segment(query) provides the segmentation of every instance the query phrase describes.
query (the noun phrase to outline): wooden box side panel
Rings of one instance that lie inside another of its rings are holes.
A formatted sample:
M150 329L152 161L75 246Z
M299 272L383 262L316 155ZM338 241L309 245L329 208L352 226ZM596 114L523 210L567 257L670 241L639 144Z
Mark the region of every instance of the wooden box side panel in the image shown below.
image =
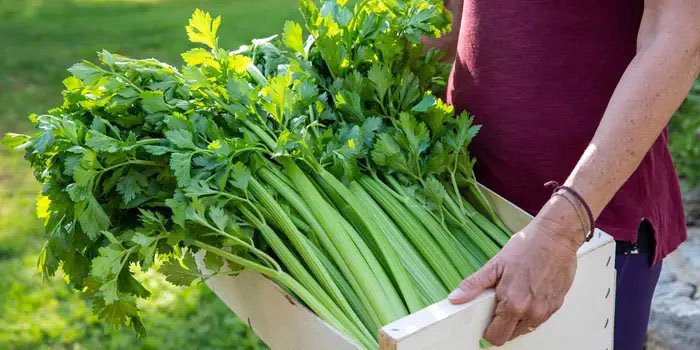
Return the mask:
M504 223L511 231L516 232L524 228L531 221L533 217L525 211L483 185L478 185L487 200L490 204L498 217L501 218Z
M302 305L298 304L293 298L271 281L255 271L245 271L235 277L225 276L211 278L206 281L207 286L243 321L247 323L256 334L272 349L305 350L325 350L329 349L348 350L358 350L359 348Z

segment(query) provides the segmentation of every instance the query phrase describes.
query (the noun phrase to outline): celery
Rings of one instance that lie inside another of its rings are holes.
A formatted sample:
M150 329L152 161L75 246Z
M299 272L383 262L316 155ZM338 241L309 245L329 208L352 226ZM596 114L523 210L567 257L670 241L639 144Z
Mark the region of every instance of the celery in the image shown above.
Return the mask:
M423 225L431 235L435 236L436 240L451 262L458 270L461 276L465 277L475 272L481 265L477 262L480 261L475 254L480 254L476 252L471 241L471 246L464 245L466 242L457 234L448 230L445 226L432 215L413 198L396 193L395 196L402 200L406 206ZM387 177L387 181L394 187L395 191L400 191L401 186L392 177ZM446 284L450 283L454 286L461 281L461 278L456 283L452 280L445 281ZM377 183L382 184L378 180Z
M359 181L363 189L376 200L383 210L387 212L401 229L403 233L413 244L416 249L421 252L422 256L442 282L443 286L448 289L453 287L463 278L455 265L462 263L457 260L451 260L446 251L441 246L438 240L444 240L442 245L449 246L456 246L455 242L449 236L441 235L442 231L437 232L437 235L428 231L416 217L416 214L423 215L430 215L426 212L411 211L398 201L389 190L377 181L369 177L363 177ZM450 249L454 253L453 259L457 259L463 256L454 249Z
M364 223L363 219L356 210L351 210L349 205L335 189L326 181L325 181L317 174L314 178L314 183L326 197L331 199L330 201L338 211L343 213L346 219L356 230L361 236L374 255L379 261L383 268L388 271L389 267L380 247L372 237L372 233L368 231L368 227ZM394 286L397 286L396 281L392 279Z
M333 319L354 338L363 342L367 342L367 329L361 329L359 324L350 320L340 307L334 303L332 298L325 292L321 286L306 269L293 252L287 248L285 244L269 226L263 222L252 212L246 208L241 208L242 214L254 225L258 228L265 238L266 242L271 246L273 250L294 277L295 281L303 282L304 290L316 299L318 304L322 304L324 308L334 315ZM289 279L285 279L283 286L289 287ZM289 288L294 292L296 293L295 289ZM312 307L317 305L308 305Z
M471 232L466 231L461 227L454 227L451 231L459 242L461 248L465 249L468 253L463 256L472 272L466 275L469 275L477 270L487 262L489 258L484 251L479 248L477 243L473 240L473 236Z
M255 178L251 178L249 186L251 194L259 201L260 205L266 209L270 217L292 243L296 249L296 253L299 255L313 275L314 278L335 301L340 309L353 320L356 324L362 324L338 287L334 282L330 274L320 260L320 257L314 253L311 243L301 234L292 221L270 194L266 190Z
M493 239L498 245L502 246L506 244L510 238L510 231L499 226L499 225L492 223L489 219L479 212L475 210L468 201L462 198L459 198L463 203L467 210L472 211L471 215L469 217L476 225Z
M345 210L354 213L354 217L360 218L360 223L371 236L376 245L382 248L379 253L385 260L396 281L410 311L416 311L428 305L445 297L447 293L433 272L420 255L389 218L373 200L357 183L351 183L349 187L345 186L329 173L325 172L320 175L321 180L329 185L345 202Z
M282 161L287 174L298 190L299 194L307 205L314 207L313 214L329 236L321 240L330 242L339 254L333 257L337 266L347 265L350 273L347 277L359 287L358 294L364 294L368 303L370 313L377 321L377 325L383 325L395 320L407 314L406 308L376 259L367 246L358 235L339 213L327 203L301 169L291 161Z
M313 252L319 256L326 269L330 272L339 288L342 290L346 298L356 312L359 318L363 320L367 320L371 319L367 312L365 305L351 286L338 267L331 262L327 255L322 252L316 245L312 245ZM375 330L371 330L372 334L375 333Z
M495 255L500 249L493 240L482 231L477 225L472 222L467 213L464 213L458 206L452 196L447 196L445 201L448 211L456 221L476 244L478 248L482 250L489 258Z
M270 186L278 193L291 205L300 217L309 227L309 231L313 234L315 239L319 241L325 252L322 256L330 256L330 258L337 262L337 266L341 271L343 276L347 276L348 283L352 288L353 292L361 302L362 309L355 309L358 314L362 315L363 324L371 331L378 329L382 324L377 316L369 313L365 307L370 305L370 301L364 293L360 293L361 287L358 280L353 275L349 265L344 263L340 251L330 238L334 233L324 229L316 218L309 206L303 200L291 187L284 179L284 175L273 171L267 168L261 168L258 172L268 185ZM344 233L336 233L340 235Z

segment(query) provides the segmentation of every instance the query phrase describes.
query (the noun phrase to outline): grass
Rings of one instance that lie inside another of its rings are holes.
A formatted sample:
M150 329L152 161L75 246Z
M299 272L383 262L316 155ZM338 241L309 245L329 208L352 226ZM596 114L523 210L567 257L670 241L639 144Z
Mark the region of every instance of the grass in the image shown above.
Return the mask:
M224 47L234 48L256 37L267 36L280 31L284 20L298 18L296 0L229 0L225 1L145 0L0 0L0 133L29 131L30 125L25 117L31 113L41 113L60 103L61 82L67 75L66 68L82 59L94 60L96 51L103 49L135 57L155 57L175 65L181 65L179 54L189 47L183 26L195 7L223 16L220 41ZM3 273L0 288L0 349L166 349L187 348L210 349L261 349L260 342L212 293L202 286L185 290L174 288L157 275L146 275L150 289L154 294L152 300L141 305L149 335L138 341L129 329L107 333L90 311L90 305L71 290L59 276L43 283L35 271L36 258L43 240L41 224L35 217L34 202L39 189L21 155L0 147L0 269Z

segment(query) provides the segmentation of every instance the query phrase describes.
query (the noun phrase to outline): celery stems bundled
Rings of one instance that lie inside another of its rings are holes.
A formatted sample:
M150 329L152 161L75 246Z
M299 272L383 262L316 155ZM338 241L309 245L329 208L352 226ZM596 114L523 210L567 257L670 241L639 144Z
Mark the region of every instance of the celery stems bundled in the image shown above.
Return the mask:
M465 113L458 115L436 96L444 85L447 68L437 51L423 52L421 36L438 36L449 30L450 19L440 0L380 0L316 2L301 0L304 25L288 22L280 36L257 40L232 52L220 47L217 33L221 20L197 9L186 27L190 40L200 46L181 54L186 65L181 70L153 59L133 59L101 51L99 65L85 61L70 67L71 76L64 81L64 105L43 114L29 117L37 129L33 135L7 134L3 143L24 151L38 180L43 184L39 205L48 237L38 265L45 277L62 268L72 285L93 299L95 312L110 326L130 325L143 334L135 300L150 294L133 275L136 270L158 267L170 282L184 286L205 278L195 264L192 253L205 250L204 264L217 275L254 269L289 290L318 315L364 348L377 348L376 332L381 326L445 298L449 290L491 258L511 235L489 207L476 185L467 146L479 129Z

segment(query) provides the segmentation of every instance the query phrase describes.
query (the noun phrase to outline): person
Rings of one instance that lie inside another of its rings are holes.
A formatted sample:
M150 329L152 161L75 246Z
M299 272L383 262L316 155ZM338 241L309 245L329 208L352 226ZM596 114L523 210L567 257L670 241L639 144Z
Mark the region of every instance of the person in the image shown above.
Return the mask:
M535 329L560 308L576 273L576 253L593 225L612 235L617 240L617 288L614 345L616 350L643 349L651 301L663 259L687 238L679 185L668 150L666 124L688 92L700 69L700 2L692 0L618 0L534 1L512 0L445 0L446 7L453 13L453 32L438 40L426 40L426 46L443 48L454 61L445 98L459 111L468 110L483 127L469 148L477 161L475 172L478 180L532 214L536 218L506 244L504 248L479 271L465 279L448 297L454 303L466 303L488 288L495 287L497 302L494 316L483 337L496 346ZM542 184L553 180L568 186L554 193Z

